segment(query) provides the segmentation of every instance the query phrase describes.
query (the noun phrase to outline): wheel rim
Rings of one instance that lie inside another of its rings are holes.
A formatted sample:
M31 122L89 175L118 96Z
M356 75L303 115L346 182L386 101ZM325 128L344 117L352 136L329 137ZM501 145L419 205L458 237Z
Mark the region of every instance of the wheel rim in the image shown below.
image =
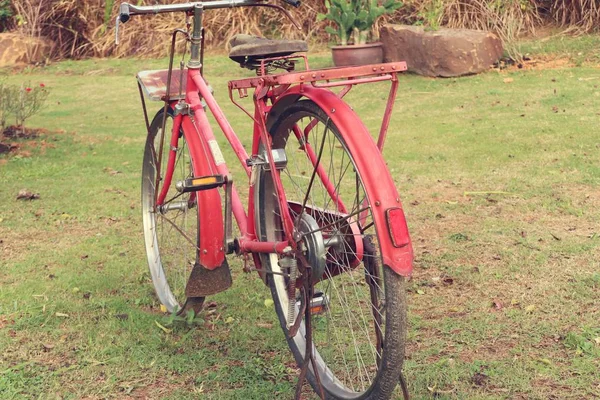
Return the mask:
M313 342L319 377L325 390L337 397L344 398L362 397L369 389L377 378L383 352L382 346L385 329L385 288L383 282L383 272L377 260L378 246L373 221L364 189L346 147L334 128L330 127L322 114L317 116L303 107L304 111L288 111L288 118L283 117L281 123L271 129L274 148L286 149L287 167L281 171L281 178L290 206L292 217L298 221L304 198L311 205L313 214L321 213L320 223L325 241L340 235L344 239L341 243L352 243L359 234L367 255L357 266L356 246L343 245L328 246L325 279L315 285L314 291L323 293L329 301L329 308L324 314L313 316ZM320 157L320 164L324 166L340 197L333 198L317 177L311 186L310 179L314 169L307 157L307 149L297 139L294 132L296 126L300 132L308 132L308 143L314 145L314 154ZM275 196L264 195L263 231L258 233L264 238L274 240L282 237L278 216L278 208ZM287 280L279 274L272 274L273 290L279 310L287 310L289 302ZM305 350L304 322L298 334L291 340L303 359ZM274 273L287 273L280 267L277 254L270 254L266 261ZM269 172L264 172L259 181L264 193L273 193ZM338 220L346 216L345 222L334 223ZM300 305L296 305L296 315L299 311Z
M198 230L198 215L194 195L189 193L179 193L175 188L175 183L193 175L193 165L185 139L181 137L178 143L176 161L169 190L162 205L156 208L156 179L160 145L164 133L163 153L160 161L159 191L164 180L167 164L173 120L169 113L164 131L162 129L162 113L159 113L152 123L145 150L142 175L142 207L145 242L150 273L159 299L169 312L177 311L185 302L185 288L188 278L197 256Z

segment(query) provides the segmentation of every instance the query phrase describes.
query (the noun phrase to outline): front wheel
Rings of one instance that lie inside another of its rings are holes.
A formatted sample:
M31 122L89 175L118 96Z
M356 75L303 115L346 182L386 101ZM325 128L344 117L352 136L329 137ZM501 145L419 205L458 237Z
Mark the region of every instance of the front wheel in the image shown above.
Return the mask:
M169 108L159 111L152 121L146 142L142 170L142 207L145 244L149 268L157 296L169 312L200 311L204 298L186 298L185 293L186 284L197 258L199 238L199 216L195 192L179 193L176 189L176 183L195 176L194 172L198 169L190 154L183 132L179 130L176 147L171 145L173 121L173 110ZM171 175L167 176L167 165L170 151L174 151L174 167ZM170 180L168 190L163 202L157 202L157 197ZM163 119L166 123L163 130Z
M403 362L406 325L406 299L404 279L382 263L377 232L371 210L371 200L361 180L361 176L339 130L313 101L302 100L288 107L271 125L272 146L285 161L279 172L292 218L301 237L299 245L313 272L318 272L309 306L312 311L313 356L318 370L308 369L308 379L315 391L320 392L316 377L317 373L327 399L389 399L399 381ZM289 332L299 315L302 302L297 280L293 278L300 261L270 254L263 257L263 263L270 272L269 281L276 311L290 348L299 366L304 363L306 348L306 327L304 319L296 335L290 338ZM283 240L281 216L271 172L260 168L255 187L257 232L262 241Z

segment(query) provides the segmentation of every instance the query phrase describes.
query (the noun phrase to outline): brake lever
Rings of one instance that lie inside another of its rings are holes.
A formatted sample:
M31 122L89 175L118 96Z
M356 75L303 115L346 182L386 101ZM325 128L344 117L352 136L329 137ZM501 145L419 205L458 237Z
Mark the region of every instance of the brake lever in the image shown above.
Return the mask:
M115 31L116 38L115 39L115 44L119 46L119 27L120 23L125 23L130 19L130 15L129 4L127 3L122 3L119 8L119 13L116 18Z

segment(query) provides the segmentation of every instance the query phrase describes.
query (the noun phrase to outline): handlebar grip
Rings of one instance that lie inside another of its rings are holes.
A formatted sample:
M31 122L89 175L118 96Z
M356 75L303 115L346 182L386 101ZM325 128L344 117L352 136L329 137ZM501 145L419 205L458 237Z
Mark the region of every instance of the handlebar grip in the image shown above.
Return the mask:
M120 5L119 14L119 21L122 23L126 23L130 18L130 13L129 4L127 3L123 3Z
M299 0L282 0L286 3L292 6L297 8L298 7L301 5L301 1Z

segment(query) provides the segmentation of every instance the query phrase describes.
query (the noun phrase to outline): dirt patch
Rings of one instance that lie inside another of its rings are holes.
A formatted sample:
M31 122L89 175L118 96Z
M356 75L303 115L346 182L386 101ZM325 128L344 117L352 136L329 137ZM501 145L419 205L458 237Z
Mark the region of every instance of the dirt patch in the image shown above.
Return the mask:
M20 147L15 143L6 143L0 142L0 154L11 153L9 152L15 151Z
M508 59L502 60L496 65L496 69L505 71L528 70L545 70L569 68L574 67L575 63L568 57L561 57L550 55L539 55L534 59L530 58L526 58L522 61L518 62Z
M10 153L15 155L19 154L26 157L31 156L31 153L25 149L38 147L43 150L47 147L53 147L44 140L39 141L35 140L42 136L46 136L50 134L60 134L65 132L63 131L52 131L42 128L30 128L11 125L5 128L3 132L0 135L0 155Z

